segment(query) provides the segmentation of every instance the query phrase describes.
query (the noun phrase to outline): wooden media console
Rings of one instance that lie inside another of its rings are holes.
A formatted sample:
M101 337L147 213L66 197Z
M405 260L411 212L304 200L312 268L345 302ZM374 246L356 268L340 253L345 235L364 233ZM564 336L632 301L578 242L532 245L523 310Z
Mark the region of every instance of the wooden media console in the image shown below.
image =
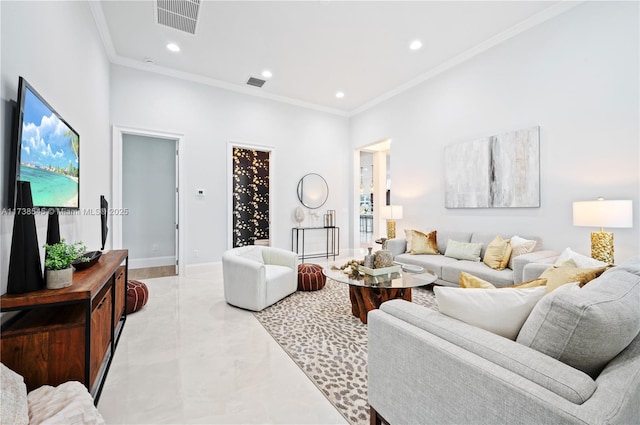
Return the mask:
M0 297L0 312L21 311L3 326L0 341L1 362L24 377L28 391L45 384L54 386L70 380L79 381L86 386L97 403L120 336L126 321L126 288L128 272L128 250L113 250L103 254L96 264L84 270L74 271L72 285L66 288L50 290L46 289L20 294L5 294Z

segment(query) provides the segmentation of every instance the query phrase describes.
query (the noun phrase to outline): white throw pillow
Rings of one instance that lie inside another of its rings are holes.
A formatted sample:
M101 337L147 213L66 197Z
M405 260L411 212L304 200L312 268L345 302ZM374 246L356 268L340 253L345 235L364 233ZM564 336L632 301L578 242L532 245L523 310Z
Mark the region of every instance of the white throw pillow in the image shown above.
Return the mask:
M555 263L557 265L562 263L570 259L573 260L578 268L596 268L606 266L609 264L589 257L585 256L575 252L569 248L566 248L559 256Z
M494 289L470 288L457 288L434 286L434 291L440 312L446 315L510 339L515 340L522 326L537 303L546 293L545 286L521 289L510 288Z
M511 249L512 247L511 255L508 266L511 269L513 269L513 259L516 257L533 251L538 241L532 240L527 240L516 235L511 238Z

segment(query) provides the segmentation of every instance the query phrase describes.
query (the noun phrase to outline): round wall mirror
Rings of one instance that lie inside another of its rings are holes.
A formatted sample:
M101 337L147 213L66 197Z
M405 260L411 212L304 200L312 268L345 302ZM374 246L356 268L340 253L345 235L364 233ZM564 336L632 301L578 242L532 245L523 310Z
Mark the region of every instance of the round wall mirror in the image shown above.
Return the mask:
M327 201L328 195L328 186L324 178L318 174L311 173L302 177L298 183L297 194L300 201L305 207L312 209L320 208Z

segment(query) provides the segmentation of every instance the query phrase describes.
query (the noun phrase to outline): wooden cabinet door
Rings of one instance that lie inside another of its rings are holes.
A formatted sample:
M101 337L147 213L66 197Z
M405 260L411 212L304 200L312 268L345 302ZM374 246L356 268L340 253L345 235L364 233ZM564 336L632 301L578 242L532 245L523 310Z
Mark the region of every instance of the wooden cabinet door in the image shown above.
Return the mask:
M112 289L109 284L98 298L99 300L92 311L91 322L91 344L90 367L90 386L93 387L94 382L106 353L109 348L112 335L111 321L113 304L112 301Z
M118 324L120 319L123 315L125 310L126 288L125 275L125 267L121 266L115 273L115 284L114 288L115 292L115 307L114 305L115 312L114 331Z

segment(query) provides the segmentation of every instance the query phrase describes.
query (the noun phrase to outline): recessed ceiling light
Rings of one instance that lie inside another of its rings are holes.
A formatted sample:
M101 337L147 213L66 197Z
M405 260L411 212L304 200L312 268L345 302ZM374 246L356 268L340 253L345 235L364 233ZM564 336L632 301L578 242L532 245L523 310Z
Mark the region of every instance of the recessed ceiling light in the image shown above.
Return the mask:
M338 98L343 98L345 94L341 91L339 91L334 95Z
M155 62L154 61L152 58L145 58L144 61L145 64L150 65L154 65Z
M177 44L173 43L170 43L166 45L167 49L173 52L178 52L181 50L179 46Z
M268 70L264 70L261 75L265 78L268 79L272 77L273 76L272 72Z
M411 50L417 50L421 48L422 46L422 42L418 40L415 40L411 42L410 46L409 46Z

